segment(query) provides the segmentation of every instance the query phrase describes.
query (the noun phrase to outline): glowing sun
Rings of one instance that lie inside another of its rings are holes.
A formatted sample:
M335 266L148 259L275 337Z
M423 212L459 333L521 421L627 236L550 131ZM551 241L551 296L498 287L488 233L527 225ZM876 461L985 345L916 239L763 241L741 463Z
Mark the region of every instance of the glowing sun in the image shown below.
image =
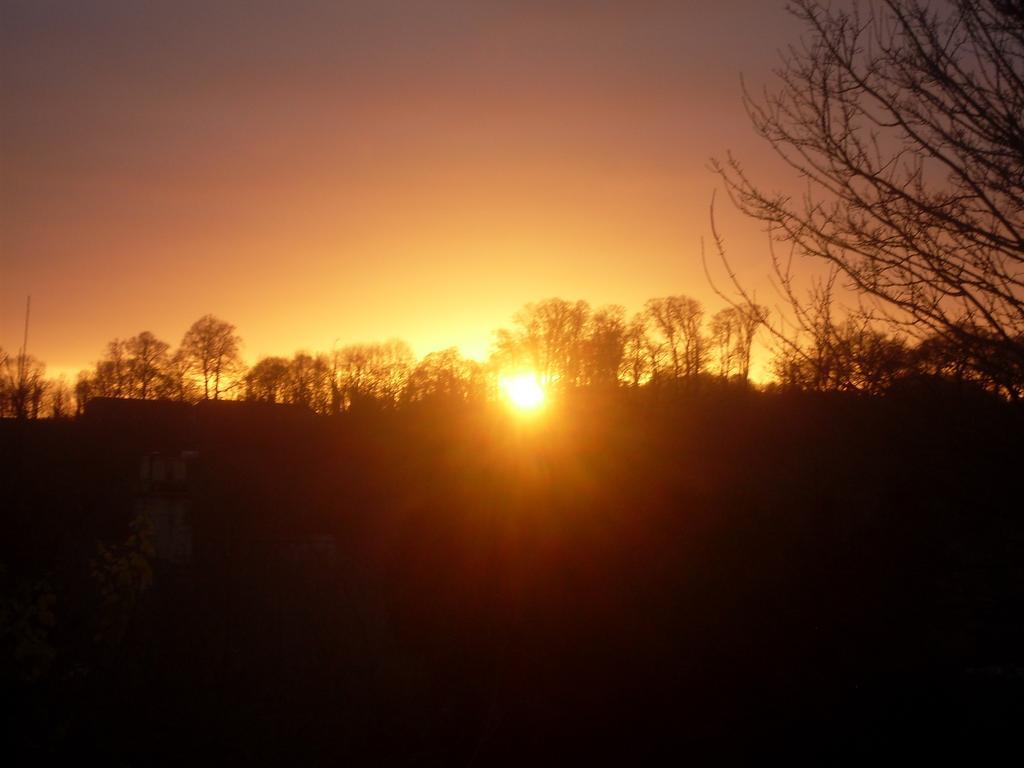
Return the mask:
M545 398L545 393L535 374L529 373L524 373L501 379L501 383L505 396L512 405L519 410L528 411L536 410L544 404Z

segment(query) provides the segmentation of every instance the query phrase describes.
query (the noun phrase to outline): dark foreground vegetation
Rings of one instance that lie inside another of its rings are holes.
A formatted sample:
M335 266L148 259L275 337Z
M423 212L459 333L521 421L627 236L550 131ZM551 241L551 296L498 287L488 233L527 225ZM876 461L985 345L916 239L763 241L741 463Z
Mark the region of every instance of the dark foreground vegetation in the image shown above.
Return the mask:
M1024 433L1020 408L1000 399L931 382L881 398L839 393L756 393L744 387L710 386L683 392L654 388L578 393L528 421L488 405L422 403L395 410L355 409L328 419L291 406L228 402L181 403L97 400L76 420L0 421L0 483L4 490L0 630L5 742L38 760L101 758L111 764L245 763L478 765L619 759L643 761L659 754L707 763L779 753L818 764L980 756L1016 740L1024 714L1024 534L1019 483Z

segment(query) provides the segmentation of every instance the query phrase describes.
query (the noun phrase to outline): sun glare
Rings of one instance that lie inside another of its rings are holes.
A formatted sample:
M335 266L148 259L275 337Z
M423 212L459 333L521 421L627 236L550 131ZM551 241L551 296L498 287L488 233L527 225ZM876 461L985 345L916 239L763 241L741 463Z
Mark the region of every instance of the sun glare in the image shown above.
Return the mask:
M545 393L535 374L529 373L523 373L501 379L502 388L506 397L513 407L523 411L532 411L541 407L545 400Z

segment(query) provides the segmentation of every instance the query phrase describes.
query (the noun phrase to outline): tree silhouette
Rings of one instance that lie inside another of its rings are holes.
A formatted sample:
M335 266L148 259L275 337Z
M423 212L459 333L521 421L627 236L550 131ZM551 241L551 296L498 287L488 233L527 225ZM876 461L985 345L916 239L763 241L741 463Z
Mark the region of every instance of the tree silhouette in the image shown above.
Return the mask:
M72 415L71 406L71 391L64 376L59 377L50 381L47 386L47 398L48 406L47 411L50 416L55 419L61 419Z
M74 387L75 407L75 411L76 415L82 415L88 402L92 398L94 390L94 378L88 371L84 370L78 373Z
M671 366L670 376L674 379L695 377L704 370L707 357L707 349L703 333L703 309L700 302L685 296L671 296L663 298L651 299L646 303L646 311L650 319L652 327L659 332L663 340L665 353Z
M199 399L199 391L192 374L192 364L185 350L179 347L167 360L163 385L164 395L170 399L182 402L194 402Z
M124 342L124 346L128 356L127 363L130 380L130 390L131 396L143 399L151 399L160 396L160 385L166 374L166 370L169 360L169 344L156 338L150 331L144 331Z
M45 364L23 351L11 356L0 349L0 416L12 417L22 419L40 417L43 400L48 388L48 382L44 380Z
M623 354L619 371L619 379L632 387L637 387L647 382L653 374L656 355L656 349L648 333L648 319L646 313L636 313L624 330L623 345Z
M581 383L582 365L590 308L586 301L571 302L558 298L551 298L527 304L513 316L515 329L500 329L497 334L495 355L500 364L507 368L528 367L544 382L557 382L562 386L572 386Z
M625 321L625 311L623 307L613 305L596 310L589 319L583 353L583 365L586 382L590 384L603 385L613 385L617 383L625 351L627 328Z
M355 405L372 403L389 407L397 404L405 388L414 360L413 353L406 343L396 338L383 343L350 345L338 350L330 367L334 377L331 400L331 411L351 408Z
M413 352L407 343L399 339L391 339L383 343L373 345L373 353L371 361L372 389L375 397L383 404L390 406L397 404L405 387L415 359Z
M1024 393L1024 126L1024 6L998 0L956 0L939 8L917 0L888 0L843 11L813 0L796 0L791 11L805 23L810 35L784 55L778 89L745 101L755 129L809 186L801 198L766 191L749 178L736 158L715 164L740 210L767 223L776 237L790 242L798 254L833 264L850 287L875 301L874 311L920 337L931 334L953 341L976 361L999 356L1005 374L992 384L1015 398Z
M744 381L748 380L753 343L758 330L764 323L768 315L767 308L756 304L728 307L719 311L712 317L710 331L710 340L718 361L719 374L725 379L735 375Z
M478 394L481 389L481 366L474 361L464 358L454 347L427 354L413 369L408 379L403 397L406 402L418 402L428 400L437 400L453 402L465 401Z
M271 357L261 358L246 374L244 378L244 398L247 400L272 403L284 402L284 395L285 383L288 375L289 363L284 357Z
M208 314L193 323L182 338L181 347L184 359L202 384L203 399L218 400L235 375L239 373L242 366L240 351L241 338L235 333L235 326Z
M126 342L120 339L114 339L108 343L105 354L97 363L92 384L92 392L94 396L119 398L131 396L131 373Z
M328 414L332 398L332 375L330 363L326 356L298 352L287 366L285 375L282 382L284 389L284 402L305 406L318 413Z

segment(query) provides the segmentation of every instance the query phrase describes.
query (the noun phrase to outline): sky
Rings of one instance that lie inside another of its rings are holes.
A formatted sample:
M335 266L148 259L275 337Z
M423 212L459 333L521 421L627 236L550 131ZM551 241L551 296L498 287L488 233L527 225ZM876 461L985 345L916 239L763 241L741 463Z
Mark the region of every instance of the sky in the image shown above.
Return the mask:
M26 296L33 297L28 351L47 363L49 374L71 373L96 361L109 340L148 330L175 345L193 320L209 312L238 326L246 359L400 337L419 355L454 345L470 356L485 357L495 330L526 302L554 296L639 309L648 298L684 293L702 300L710 312L724 305L708 285L700 259L700 240L709 236L709 202L719 182L708 161L732 151L755 177L771 182L782 166L752 130L742 103L741 73L752 89L771 82L770 70L801 31L781 0L489 2L313 1L0 0L0 346L12 352L21 346ZM759 290L768 272L767 239L759 226L730 209L719 188L718 216L734 265L747 283Z

